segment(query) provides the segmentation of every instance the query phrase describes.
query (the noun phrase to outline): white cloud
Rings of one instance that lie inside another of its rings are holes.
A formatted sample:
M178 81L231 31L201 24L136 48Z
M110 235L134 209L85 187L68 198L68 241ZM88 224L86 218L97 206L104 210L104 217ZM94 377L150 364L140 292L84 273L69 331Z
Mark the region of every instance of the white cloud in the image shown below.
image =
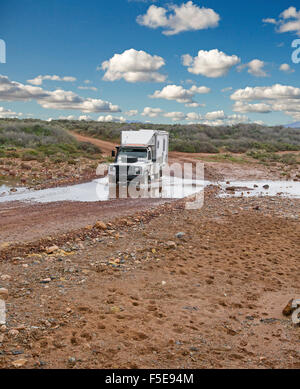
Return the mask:
M103 80L108 81L114 81L122 79L132 83L139 82L163 82L166 80L166 76L157 71L166 64L163 58L156 55L152 56L144 51L138 51L134 49L129 49L120 54L115 54L110 60L102 62L101 69L105 71Z
M40 75L31 80L27 80L28 83L35 85L42 85L43 81L46 80L56 81L67 82L75 82L77 79L75 77L67 76L62 77L55 75Z
M138 115L138 110L130 110L126 112L125 111L125 115L130 117Z
M173 85L167 85L161 90L156 90L153 95L148 96L151 98L158 98L177 101L178 103L191 104L195 103L194 100L195 94L206 94L210 92L210 89L206 87L202 86L201 87L193 86L189 89L185 89L181 86Z
M212 78L217 78L226 75L231 68L239 63L240 63L240 58L235 55L230 56L221 51L215 49L210 51L200 50L197 56L193 58L188 54L182 56L183 65L187 67L189 72L194 74L201 75Z
M266 23L276 24L276 30L278 33L293 32L300 36L300 9L298 12L295 7L291 6L282 12L279 16L278 20L277 20L273 18L267 18L262 20Z
M165 117L170 118L174 121L178 122L186 119L186 115L184 113L180 112L169 112L164 114Z
M91 86L78 86L78 89L83 90L89 90L96 91L99 90L95 87Z
M194 112L191 112L187 114L186 117L187 120L195 121L199 121L203 119L202 115L199 114Z
M276 19L272 18L267 18L263 19L264 24L265 23L272 24L277 24L277 23Z
M300 115L300 88L278 84L267 87L247 87L244 89L240 89L236 91L231 95L231 99L237 101L234 106L234 110L240 112L255 112L266 113L274 111L282 112L296 119L298 119ZM261 102L254 104L247 104L248 101L254 101L257 100L261 100ZM264 102L267 101L267 104Z
M144 116L151 117L153 118L156 117L160 115L164 112L162 109L158 108L145 107L143 113L140 115Z
M83 98L73 92L59 89L54 91L48 91L36 86L22 84L14 81L10 81L7 76L0 75L0 101L27 101L34 100L44 108L48 109L67 110L78 110L86 113L99 112L120 112L120 108L112 103L98 99L87 98Z
M251 104L243 102L238 101L234 103L233 110L234 112L247 113L251 113L249 112L256 113L268 113L272 112L272 108L270 105L263 103Z
M300 99L300 89L292 86L287 86L279 84L274 85L269 87L247 87L244 89L240 89L236 91L231 95L231 99L239 101L270 99L271 100L292 98L296 99Z
M240 65L238 68L239 71L243 70L244 68L248 68L248 73L253 75L257 77L266 77L269 75L264 71L265 62L258 59L255 59L244 65Z
M70 121L74 120L78 120L77 119L74 115L70 115L68 116L59 116L59 118L57 119L62 120L72 120Z
M108 115L104 116L99 116L97 120L97 121L102 122L115 122L124 123L126 122L126 118L122 117L124 116L119 117L115 117L111 115Z
M0 118L4 118L15 117L22 116L22 113L17 113L12 111L12 110L4 108L5 107L0 107Z
M225 112L221 111L220 110L220 114L219 119L217 115L218 114L209 116L210 117L205 119L207 120L202 120L202 124L208 125L211 126L229 126L241 123L246 123L250 122L250 120L247 116L243 115L236 114L230 115L226 115L222 116L221 112Z
M224 88L220 91L223 92L227 92L232 90L234 88L230 87L225 87L227 88Z
M186 102L185 107L192 108L205 107L206 105L207 104L202 104L194 102L192 103L187 103Z
M85 115L80 115L82 116L79 116L78 120L81 121L90 121L93 119L89 116Z
M218 111L208 112L205 116L206 119L208 120L212 120L225 119L226 116L223 110Z
M295 70L291 68L289 64L283 63L285 64L280 65L279 70L287 73L291 73L295 72Z
M163 33L165 35L175 35L182 32L200 30L217 27L221 17L212 9L203 7L201 8L196 5L191 1L189 1L180 5L169 5L168 8L158 7L154 5L150 6L145 15L139 15L137 18L137 23L155 29L160 27L164 28Z

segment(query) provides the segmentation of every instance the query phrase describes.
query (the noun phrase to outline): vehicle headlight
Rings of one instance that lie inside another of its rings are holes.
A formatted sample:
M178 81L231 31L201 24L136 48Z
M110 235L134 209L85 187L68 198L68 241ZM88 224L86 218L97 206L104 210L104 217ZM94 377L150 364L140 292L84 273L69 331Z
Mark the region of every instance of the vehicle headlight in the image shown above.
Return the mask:
M142 171L142 168L140 167L135 167L134 170L135 174L140 175Z

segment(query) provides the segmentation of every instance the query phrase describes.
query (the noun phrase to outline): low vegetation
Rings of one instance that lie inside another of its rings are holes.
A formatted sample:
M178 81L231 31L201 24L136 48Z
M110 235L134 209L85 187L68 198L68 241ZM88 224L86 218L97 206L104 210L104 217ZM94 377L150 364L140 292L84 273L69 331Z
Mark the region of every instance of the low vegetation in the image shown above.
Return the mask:
M40 121L0 120L0 157L20 158L24 161L30 161L35 160L42 161L48 157L54 162L70 161L71 164L73 159L81 156L85 156L89 158L98 158L102 151L97 147L89 143L79 142L71 135L59 123L51 124Z
M39 120L32 120L0 119L0 155L7 152L19 154L16 149L23 148L22 158L27 159L34 157L54 156L56 158L64 158L69 156L84 155L93 156L101 151L97 148L89 144L77 142L67 131L72 131L100 139L119 142L121 130L137 130L141 128L150 129L165 130L170 133L170 150L191 153L227 154L246 153L251 153L248 155L262 162L264 158L277 160L276 153L286 151L300 151L300 131L296 129L288 129L281 126L268 127L255 124L241 124L230 126L211 127L204 125L167 125L143 123L107 123L92 121L79 121L57 120L50 123ZM285 156L288 162L292 157Z
M281 126L272 127L262 126L255 124L240 124L232 126L226 126L212 127L204 125L160 125L144 123L112 123L73 121L56 121L64 128L97 138L118 142L120 141L120 131L132 129L135 130L142 128L148 129L167 130L170 134L170 150L191 153L216 153L220 152L243 153L252 150L262 150L267 152L290 151L295 151L300 150L300 130L288 129Z

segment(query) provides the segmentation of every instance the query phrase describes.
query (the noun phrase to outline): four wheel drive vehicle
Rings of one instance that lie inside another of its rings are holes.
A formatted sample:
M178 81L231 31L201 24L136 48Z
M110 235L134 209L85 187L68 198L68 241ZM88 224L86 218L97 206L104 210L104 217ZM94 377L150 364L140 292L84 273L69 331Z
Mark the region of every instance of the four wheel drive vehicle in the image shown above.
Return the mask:
M138 184L149 184L153 181L162 177L162 172L163 168L168 161L169 133L164 131L148 130L142 129L138 131L123 131L121 134L121 145L112 151L112 156L115 157L115 162L109 165L109 184L114 185L121 183L127 184L134 180Z

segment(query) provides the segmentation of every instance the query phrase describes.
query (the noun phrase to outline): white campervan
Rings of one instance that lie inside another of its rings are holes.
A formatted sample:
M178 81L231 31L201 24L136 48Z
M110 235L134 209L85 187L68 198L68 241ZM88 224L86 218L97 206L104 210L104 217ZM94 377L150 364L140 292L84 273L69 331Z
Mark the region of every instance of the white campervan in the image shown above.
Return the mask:
M164 166L168 161L169 133L164 131L150 130L142 129L138 131L123 131L121 134L121 145L116 148L117 150L112 152L112 156L115 157L115 162L109 166L109 184L116 184L120 182L129 182L138 178L141 183L150 183L154 180L162 176L162 170Z

